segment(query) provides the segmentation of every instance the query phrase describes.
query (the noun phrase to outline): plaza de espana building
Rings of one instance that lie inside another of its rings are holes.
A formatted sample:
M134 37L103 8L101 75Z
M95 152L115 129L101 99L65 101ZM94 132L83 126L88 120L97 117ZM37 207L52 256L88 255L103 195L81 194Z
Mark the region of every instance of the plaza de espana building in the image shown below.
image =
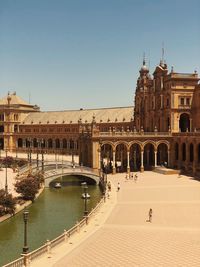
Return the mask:
M0 100L0 149L18 153L30 150L34 153L38 152L58 154L79 155L79 163L97 170L102 168L108 172L126 172L151 170L163 164L168 168L176 169L194 176L200 176L200 87L198 73L178 73L173 68L169 71L166 64L162 59L151 76L144 60L139 73L135 91L134 106L126 107L56 111L41 111L37 105L31 105L22 100L16 93L10 93Z

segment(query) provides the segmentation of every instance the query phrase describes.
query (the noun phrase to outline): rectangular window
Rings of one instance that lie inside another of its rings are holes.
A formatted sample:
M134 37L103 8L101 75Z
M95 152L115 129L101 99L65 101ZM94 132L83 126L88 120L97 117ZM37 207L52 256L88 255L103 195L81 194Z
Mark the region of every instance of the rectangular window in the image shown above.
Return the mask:
M186 98L186 105L190 105L190 98Z
M184 105L184 98L182 96L180 99L180 105Z

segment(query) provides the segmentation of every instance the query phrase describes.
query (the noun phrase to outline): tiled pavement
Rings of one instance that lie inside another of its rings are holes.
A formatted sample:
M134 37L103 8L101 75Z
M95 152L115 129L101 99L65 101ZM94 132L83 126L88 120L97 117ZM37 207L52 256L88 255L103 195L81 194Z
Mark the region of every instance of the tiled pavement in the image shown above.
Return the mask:
M78 239L74 241L74 246L70 253L64 246L52 253L51 258L37 261L32 266L49 266L60 267L64 266L75 267L112 267L119 266L130 267L128 266L139 267L200 267L200 182L194 180L189 177L184 177L178 178L177 175L163 175L151 172L140 173L137 183L131 180L125 182L124 175L120 174L108 177L116 185L119 180L122 187L118 193L112 191L112 198L117 194L117 201L109 216L98 230L94 231L92 229L96 225L100 223L100 217L96 219L87 231L93 231L91 235L81 243L82 236L77 237ZM108 199L101 216L103 217L110 204L115 202L114 199ZM152 223L147 222L149 208L153 208L153 218Z

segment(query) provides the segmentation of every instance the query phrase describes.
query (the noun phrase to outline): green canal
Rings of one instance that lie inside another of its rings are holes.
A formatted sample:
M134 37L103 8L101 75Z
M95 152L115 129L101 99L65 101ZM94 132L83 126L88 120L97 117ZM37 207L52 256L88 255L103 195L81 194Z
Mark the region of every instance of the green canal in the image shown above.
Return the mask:
M62 178L62 187L58 189L53 188L46 188L40 196L32 205L28 207L29 212L28 225L28 240L29 252L44 244L47 239L51 240L62 233L64 229L68 229L73 226L76 222L82 218L84 210L84 201L81 197L83 190L80 184L80 178L73 176L67 176ZM19 257L22 252L23 244L23 231L24 227L23 218L23 213L21 212L13 217L1 223L0 224L0 266L14 260ZM101 197L101 192L98 185L88 185L88 191L91 197L87 202L89 211L95 206Z

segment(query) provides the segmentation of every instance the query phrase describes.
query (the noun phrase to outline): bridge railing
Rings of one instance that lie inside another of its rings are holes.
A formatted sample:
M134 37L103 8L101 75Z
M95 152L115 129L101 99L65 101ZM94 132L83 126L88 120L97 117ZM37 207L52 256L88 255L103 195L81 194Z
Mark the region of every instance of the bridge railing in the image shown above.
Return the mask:
M40 257L44 254L51 254L51 250L55 247L62 243L67 242L69 241L70 237L80 232L80 230L88 224L91 219L98 211L104 202L103 198L102 198L95 208L92 209L90 213L74 226L68 230L64 230L64 233L63 233L51 241L47 240L47 242L43 245L37 249L27 254L22 255L24 256L1 267L28 267L33 260Z

